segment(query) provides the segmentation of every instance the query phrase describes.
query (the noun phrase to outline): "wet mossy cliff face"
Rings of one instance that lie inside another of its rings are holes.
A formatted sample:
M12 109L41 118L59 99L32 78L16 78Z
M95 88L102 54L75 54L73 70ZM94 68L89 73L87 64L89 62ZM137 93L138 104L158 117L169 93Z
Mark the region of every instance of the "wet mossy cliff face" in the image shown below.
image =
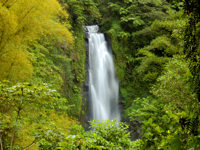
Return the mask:
M83 84L82 85L82 112L80 116L80 121L83 126L87 129L89 127L89 123L88 123L91 110L90 111L91 106L90 108L89 97L89 72L88 74L89 66L89 53L88 36L89 36L87 32L84 29L84 35L85 51L85 80Z

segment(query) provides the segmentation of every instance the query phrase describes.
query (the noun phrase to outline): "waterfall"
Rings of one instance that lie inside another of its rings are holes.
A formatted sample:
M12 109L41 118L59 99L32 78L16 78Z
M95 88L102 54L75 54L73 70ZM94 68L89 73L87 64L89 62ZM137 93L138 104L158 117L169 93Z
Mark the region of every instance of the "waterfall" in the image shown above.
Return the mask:
M120 115L118 102L119 92L119 85L117 80L115 76L114 64L113 62L112 53L108 48L107 43L105 39L104 34L100 33L98 33L99 28L96 24L92 26L86 26L85 29L88 33L89 55L89 71L88 69L89 77L89 100L91 104L90 105L91 109L90 120L96 120L100 121L105 120L112 120L116 118L119 122L120 120Z

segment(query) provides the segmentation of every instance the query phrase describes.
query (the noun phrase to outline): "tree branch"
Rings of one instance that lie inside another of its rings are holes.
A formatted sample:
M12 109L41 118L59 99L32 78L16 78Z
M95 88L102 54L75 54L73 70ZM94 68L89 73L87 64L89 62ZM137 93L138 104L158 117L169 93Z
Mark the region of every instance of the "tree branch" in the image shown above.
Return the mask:
M35 138L33 142L24 148L23 150L26 150L30 148L35 144L36 144L37 138Z
M6 6L4 5L9 1L7 0L2 4L2 6Z
M1 150L3 150L3 146L2 139L2 134L0 137L0 146Z
M11 141L10 146L10 150L12 150L12 148L14 141L15 133L15 129L13 129Z
M20 113L22 109L23 101L23 96L24 92L23 94L23 88L21 88L21 92L22 92L20 105L19 105L17 113L16 122L20 119ZM13 142L14 144L15 133L15 129L14 127L12 134L12 136L10 146L10 150L12 150Z

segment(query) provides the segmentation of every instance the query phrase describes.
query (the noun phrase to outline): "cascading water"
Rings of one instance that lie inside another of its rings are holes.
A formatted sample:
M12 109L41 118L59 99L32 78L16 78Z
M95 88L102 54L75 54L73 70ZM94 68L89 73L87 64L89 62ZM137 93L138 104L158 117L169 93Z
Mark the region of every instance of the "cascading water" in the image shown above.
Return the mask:
M90 120L96 120L100 121L105 120L112 120L116 118L119 122L120 120L120 115L118 103L119 87L118 81L117 80L115 76L114 64L113 61L112 54L108 49L107 43L105 39L104 34L100 33L98 33L99 28L96 24L92 26L87 26L85 27L88 33L89 51L89 71L88 69L89 77L89 97L91 105L91 113Z

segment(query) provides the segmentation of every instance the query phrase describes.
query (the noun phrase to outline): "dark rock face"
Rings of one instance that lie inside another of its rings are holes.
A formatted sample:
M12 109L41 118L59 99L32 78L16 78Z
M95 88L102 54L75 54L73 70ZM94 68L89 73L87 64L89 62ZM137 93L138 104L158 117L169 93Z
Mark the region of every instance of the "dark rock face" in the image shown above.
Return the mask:
M107 42L107 46L110 53L113 53L112 48L112 43L111 39L108 34L104 33L105 39Z
M88 43L88 36L89 36L87 32L84 32L85 36L85 46L86 52L85 50L86 55L85 64L85 68L86 72L85 77L85 81L82 86L82 112L85 112L81 114L79 119L84 128L87 130L89 126L88 120L89 120L90 109L91 107L89 105L89 84L88 86L89 82L89 72L88 74L89 66L89 53L88 48L89 50Z
M137 120L132 121L130 122L131 121L127 122L129 125L129 130L131 138L131 140L138 140L136 139L140 138L141 134L141 127L142 123L139 121Z

